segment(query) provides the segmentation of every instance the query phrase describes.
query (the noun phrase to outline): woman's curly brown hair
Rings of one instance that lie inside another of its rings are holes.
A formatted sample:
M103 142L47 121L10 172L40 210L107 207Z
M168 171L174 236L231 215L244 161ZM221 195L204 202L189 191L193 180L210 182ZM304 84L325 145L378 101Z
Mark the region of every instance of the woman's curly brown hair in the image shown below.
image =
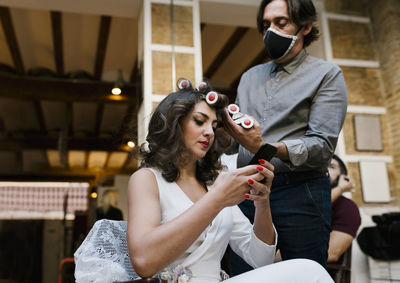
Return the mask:
M202 101L206 101L206 94L212 90L208 84L200 90L192 88L190 81L188 86L176 92L169 94L158 106L155 110L149 123L148 130L148 134L146 140L148 144L142 144L139 150L139 153L142 160L140 167L152 167L161 171L164 178L169 182L176 181L179 176L179 170L178 166L184 161L185 146L183 140L183 134L181 125L181 121L191 112L196 104ZM224 149L223 140L222 136L227 134L220 127L215 133L215 137L214 142L205 156L201 159L197 161L196 172L196 177L199 181L208 185L213 183L218 175L218 171L222 168L219 158ZM227 96L218 93L218 101L214 104L207 104L211 107L216 110L217 118L221 122L224 109L227 105L229 101Z

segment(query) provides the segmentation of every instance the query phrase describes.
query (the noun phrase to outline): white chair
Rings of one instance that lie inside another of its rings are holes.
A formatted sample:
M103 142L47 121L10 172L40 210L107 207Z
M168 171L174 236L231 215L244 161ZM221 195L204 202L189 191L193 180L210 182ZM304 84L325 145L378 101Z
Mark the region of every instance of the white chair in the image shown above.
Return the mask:
M136 273L131 265L126 238L126 233L127 221L116 221L103 219L96 222L83 242L74 254L76 267L75 268L75 278L77 283L85 283L89 282L94 283L131 282L162 282L157 279L150 278L148 279L142 279Z

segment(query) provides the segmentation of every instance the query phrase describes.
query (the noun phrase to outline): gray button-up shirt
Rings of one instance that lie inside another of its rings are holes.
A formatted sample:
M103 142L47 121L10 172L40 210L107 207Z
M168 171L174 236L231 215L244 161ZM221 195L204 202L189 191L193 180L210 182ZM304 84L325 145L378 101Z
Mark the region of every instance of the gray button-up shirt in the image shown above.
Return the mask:
M252 115L260 124L264 142L283 142L287 147L290 160L285 162L277 158L272 158L271 162L275 167L275 173L294 171L307 171L311 170L323 172L327 169L329 161L335 149L339 133L343 124L347 108L347 93L344 79L340 68L334 64L311 56L303 49L298 55L285 64L277 66L273 61L253 67L242 75L238 90L236 102L239 106L241 113ZM237 166L240 167L247 165L253 155L240 145Z

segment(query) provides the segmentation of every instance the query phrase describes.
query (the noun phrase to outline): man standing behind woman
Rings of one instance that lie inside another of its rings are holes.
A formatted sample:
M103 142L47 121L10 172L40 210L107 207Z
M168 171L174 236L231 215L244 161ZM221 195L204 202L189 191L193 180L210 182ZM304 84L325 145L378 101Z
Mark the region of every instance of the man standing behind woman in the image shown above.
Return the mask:
M283 260L295 258L308 258L318 262L325 267L327 262L331 215L331 186L326 174L328 165L336 146L338 136L344 121L347 105L347 95L344 78L339 67L331 63L310 56L304 48L317 39L319 31L314 24L317 18L315 8L311 0L263 0L259 8L257 23L258 28L263 37L267 54L271 61L254 67L243 74L238 89L236 102L239 106L241 112L253 116L256 120L253 128L249 130L244 129L230 120L228 130L239 144L238 167L246 166L254 154L266 143L274 145L278 150L271 162L274 166L275 177L272 184L270 198L272 217L279 235L278 244ZM244 201L240 206L243 212L251 218L254 212L253 203ZM236 266L242 266L233 260L233 275L243 272Z

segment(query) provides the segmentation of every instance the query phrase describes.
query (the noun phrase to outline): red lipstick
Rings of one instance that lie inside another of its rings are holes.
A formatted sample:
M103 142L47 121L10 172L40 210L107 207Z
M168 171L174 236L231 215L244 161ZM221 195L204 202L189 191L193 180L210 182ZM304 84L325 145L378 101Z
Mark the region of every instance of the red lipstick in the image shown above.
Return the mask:
M202 141L204 142L200 142L200 143L203 147L204 148L208 148L209 146L209 142L207 141Z

